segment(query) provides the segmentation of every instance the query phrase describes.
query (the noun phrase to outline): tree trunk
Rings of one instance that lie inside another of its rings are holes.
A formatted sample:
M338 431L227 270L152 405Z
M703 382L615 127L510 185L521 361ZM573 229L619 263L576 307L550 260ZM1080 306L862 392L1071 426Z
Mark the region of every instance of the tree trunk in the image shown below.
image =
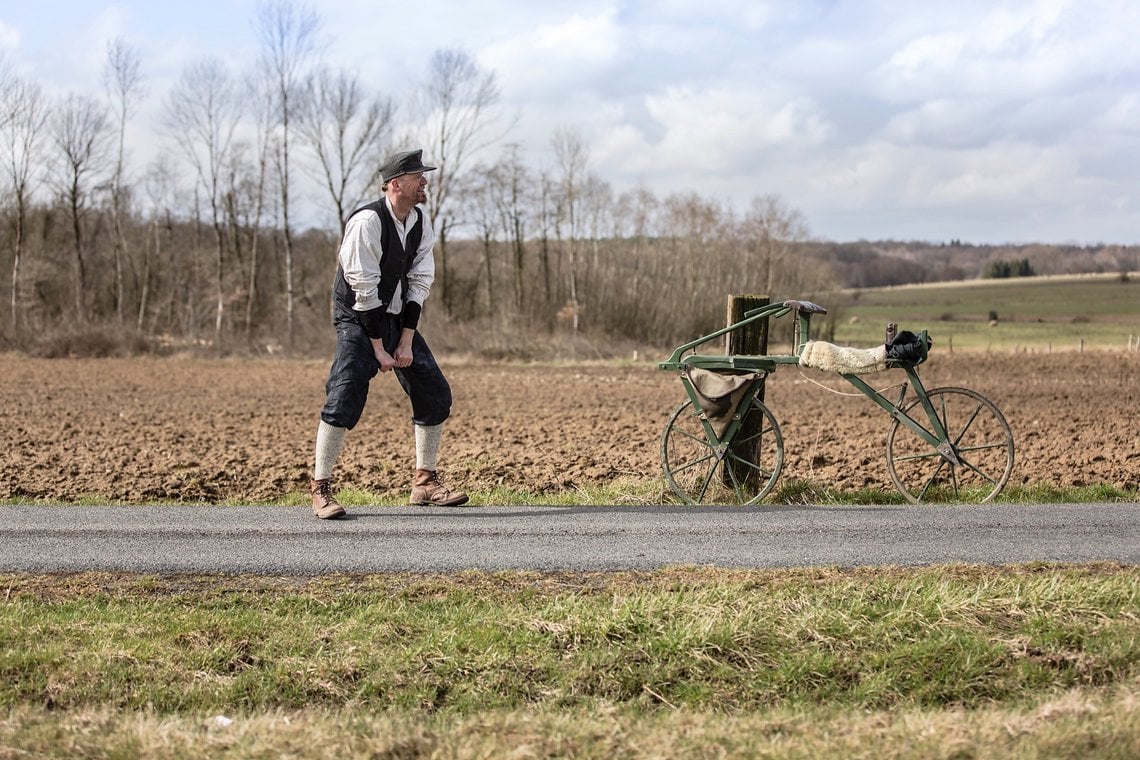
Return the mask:
M216 344L220 342L224 313L224 303L225 299L224 286L224 253L225 239L224 232L220 223L215 220L214 225L215 247L216 308L214 337ZM218 214L215 210L215 219Z
M79 214L79 207L77 197L73 194L71 200L71 215L74 249L75 275L75 307L77 323L82 324L86 318L84 302L86 283L86 274L82 248L82 226Z
M525 243L522 238L522 232L519 218L516 213L513 220L514 262L515 307L517 313L521 314L523 310L524 274L525 250Z
M286 311L287 345L291 351L294 346L294 339L295 331L294 327L295 311L293 244L289 220L289 189L288 122L286 118L283 140L282 159L282 186L281 190L283 234L285 261Z
M245 331L248 337L252 331L252 321L253 309L256 298L256 287L258 270L259 230L255 223L251 245L251 256L249 268L248 289L245 318Z
M20 268L26 234L26 205L24 199L21 194L17 199L15 242L11 286L11 325L14 331L18 326L19 319L18 303Z
M493 317L495 304L494 299L493 273L492 260L492 253L493 239L489 233L484 235L483 242L483 261L486 279L486 304L488 317Z
M437 266L437 282L440 288L440 296L446 314L451 315L452 311L451 295L452 291L449 285L449 280L447 250L447 236L448 224L446 219L436 221L439 226L434 256Z
M144 244L143 249L143 267L139 300L139 306L136 324L136 328L139 332L143 332L149 296L150 276L150 264L151 258L148 245ZM159 257L161 246L160 236L161 234L157 214L151 223L155 250L155 257Z

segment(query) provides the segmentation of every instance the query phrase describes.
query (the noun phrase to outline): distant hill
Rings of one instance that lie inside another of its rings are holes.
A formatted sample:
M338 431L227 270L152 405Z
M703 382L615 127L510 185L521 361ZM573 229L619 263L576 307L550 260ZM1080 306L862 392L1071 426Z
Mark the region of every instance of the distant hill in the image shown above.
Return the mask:
M844 243L814 241L801 244L806 255L831 265L843 288L863 288L934 282L966 280L989 276L1004 269L1003 264L1014 264L1013 273L1017 274L1017 265L1028 266L1028 274L1040 275L1104 273L1121 273L1140 269L1140 246L1043 244L977 245L955 241L940 243L889 241L861 241Z

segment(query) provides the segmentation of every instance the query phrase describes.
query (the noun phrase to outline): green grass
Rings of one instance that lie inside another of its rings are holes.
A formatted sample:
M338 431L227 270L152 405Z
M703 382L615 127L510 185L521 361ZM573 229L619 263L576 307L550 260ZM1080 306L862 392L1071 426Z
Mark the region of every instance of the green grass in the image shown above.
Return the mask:
M1130 335L1134 347L1140 339L1140 278L1123 279L1118 275L1090 276L1017 278L868 289L847 292L845 299L829 305L836 321L835 339L837 343L861 346L881 343L886 323L894 321L903 329L915 331L927 329L939 348L990 349L1076 350L1083 344L1087 348L1127 349ZM990 312L998 314L997 325L990 325Z
M663 482L650 479L630 479L555 493L535 493L520 489L504 488L470 491L471 505L512 506L563 506L680 504L679 500ZM853 490L840 490L822 482L797 478L784 478L762 503L774 505L905 504L905 499L893 488L865 488ZM1122 489L1106 484L1062 488L1044 484L1032 485L1007 484L994 503L1080 503L1140 501L1140 492ZM338 501L349 507L375 506L396 507L407 505L407 493L403 491L372 491L361 489L342 489L337 492ZM82 506L115 505L115 500L89 496L79 501L63 502L59 500L15 498L0 499L1 506L70 504ZM309 505L309 493L297 491L284 495L281 499L259 503L222 501L223 506L271 506L300 507ZM171 506L167 501L148 506Z
M498 488L486 491L471 491L471 505L521 506L648 505L681 503L663 481L643 479L614 480L609 484L584 486L576 490L556 493L534 493L519 489ZM903 504L907 501L894 488L865 488L853 490L837 489L822 482L796 478L785 478L762 503L776 505ZM1122 489L1106 484L1062 488L1044 485L1029 486L1008 484L994 500L998 503L1079 503L1140 501L1140 492ZM376 492L352 489L337 492L338 500L347 506L403 506L407 504L407 495L403 491ZM280 503L290 506L308 505L308 495L300 492L287 495Z
M802 756L903 756L921 746L938 756L951 746L968 749L967 756L1003 756L993 749L1054 756L1126 756L1140 746L1140 568L1105 566L938 567L921 569L752 571L678 568L646 573L463 573L446 577L405 574L295 578L82 575L54 576L0 575L0 756L194 756L194 738L226 756L373 756L684 757L705 746L709 756L786 750Z
M602 703L653 709L659 705L737 711L775 705L828 705L857 709L960 706L1013 702L1081 686L1128 683L1140 673L1140 569L1107 565L1086 567L1037 566L1005 570L959 567L884 572L824 570L764 571L676 570L606 574L466 573L455 576L392 575L308 580L153 578L0 576L6 599L0 619L0 705L39 704L63 711L108 706L168 713L191 711L338 708L348 703L383 710L449 712L464 716L492 709L590 707Z

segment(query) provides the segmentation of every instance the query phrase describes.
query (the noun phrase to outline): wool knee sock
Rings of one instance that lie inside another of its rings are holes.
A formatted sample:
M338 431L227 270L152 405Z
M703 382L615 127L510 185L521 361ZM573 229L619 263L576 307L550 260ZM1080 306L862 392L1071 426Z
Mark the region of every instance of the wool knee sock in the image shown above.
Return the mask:
M437 456L443 424L433 425L434 426L415 425L415 430L417 469L423 469L435 471L437 467Z
M330 425L322 420L319 424L316 438L315 455L314 480L323 480L330 479L345 437L347 429Z

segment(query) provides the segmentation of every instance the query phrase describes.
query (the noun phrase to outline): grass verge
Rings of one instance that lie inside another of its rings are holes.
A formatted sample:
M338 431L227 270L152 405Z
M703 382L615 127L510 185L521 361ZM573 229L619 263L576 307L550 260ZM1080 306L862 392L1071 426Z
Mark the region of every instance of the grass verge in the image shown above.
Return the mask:
M470 491L471 505L512 506L562 506L679 504L677 497L660 481L618 480L608 484L585 486L575 490L552 493L540 493L508 488ZM863 505L906 504L905 500L897 490L882 488L868 488L843 492L818 481L790 478L782 480L762 504L776 505L833 505L848 504ZM1064 488L1042 485L1012 485L1008 485L993 501L997 503L1065 503L1140 502L1140 492L1122 489L1107 484ZM407 506L407 490L372 491L360 489L342 489L337 492L338 501L347 506ZM90 494L82 499L65 502L58 500L15 498L0 499L0 504L9 506L58 504L89 505L128 504ZM307 492L296 491L285 495L281 499L260 504L264 506L308 506L310 497ZM252 505L249 500L219 502L226 506ZM172 502L160 502L154 506L168 505Z
M1140 568L1103 564L865 570L809 569L777 571L680 568L644 573L468 573L433 576L401 574L296 579L235 576L0 575L0 756L195 756L195 741L213 748L212 756L564 757L806 756L1136 756L1140 743Z

